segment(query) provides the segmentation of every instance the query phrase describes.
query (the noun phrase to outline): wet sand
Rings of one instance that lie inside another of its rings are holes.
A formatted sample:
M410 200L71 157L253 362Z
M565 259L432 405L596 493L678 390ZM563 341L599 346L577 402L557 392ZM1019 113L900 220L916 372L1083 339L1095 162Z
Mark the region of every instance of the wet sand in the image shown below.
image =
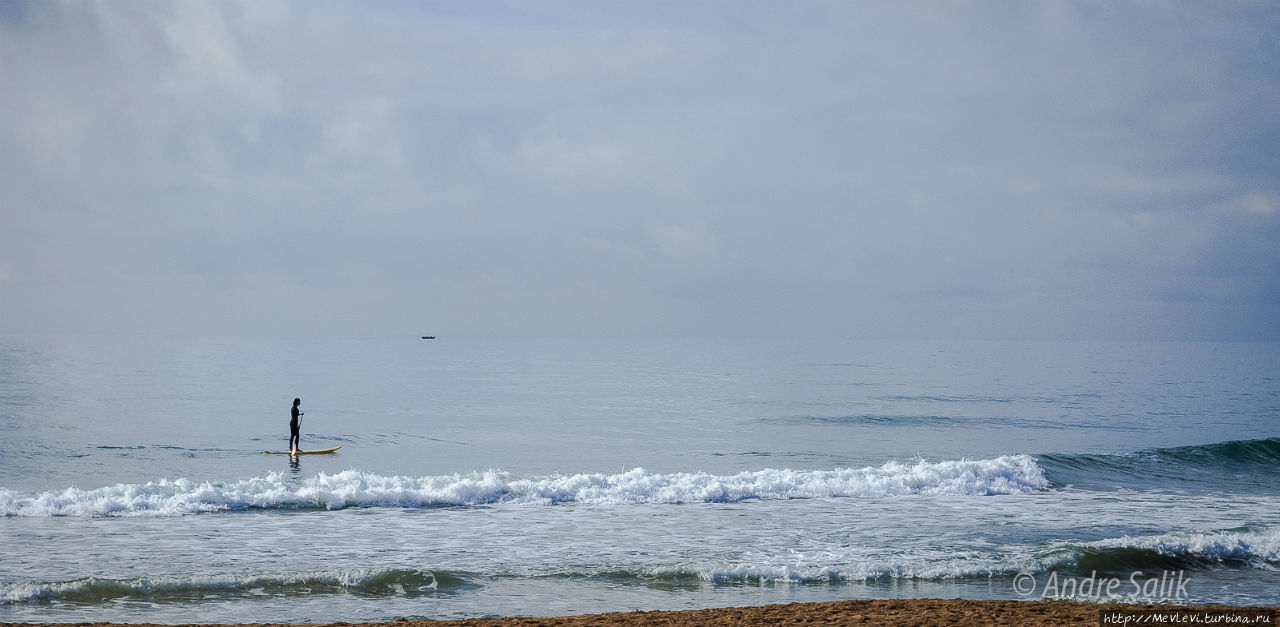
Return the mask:
M786 625L946 625L953 626L1004 625L1015 626L1177 624L1235 624L1221 618L1227 616L1249 617L1247 624L1277 625L1277 608L1214 606L1180 606L1101 604L1060 601L974 601L955 599L896 599L892 600L865 600L674 611L627 612L554 617L516 617L471 619L451 621L399 621L379 623L332 622L323 625L379 627L425 627L458 626L477 627L601 625L605 626ZM1149 614L1195 618L1132 618ZM244 623L253 627L265 627L281 623ZM84 626L105 627L111 623L77 623ZM31 627L30 623L0 623L0 626L19 625Z

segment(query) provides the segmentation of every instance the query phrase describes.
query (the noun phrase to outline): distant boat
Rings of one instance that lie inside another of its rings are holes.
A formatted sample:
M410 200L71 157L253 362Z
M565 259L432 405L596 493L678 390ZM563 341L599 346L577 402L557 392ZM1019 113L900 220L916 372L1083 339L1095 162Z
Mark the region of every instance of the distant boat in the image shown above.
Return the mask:
M433 340L437 338L434 336L422 336L421 339L426 340Z

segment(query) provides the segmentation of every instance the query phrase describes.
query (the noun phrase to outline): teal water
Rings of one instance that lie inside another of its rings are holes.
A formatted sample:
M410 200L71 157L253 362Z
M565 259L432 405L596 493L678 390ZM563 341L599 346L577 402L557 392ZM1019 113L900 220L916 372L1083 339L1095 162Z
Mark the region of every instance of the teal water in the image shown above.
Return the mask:
M0 621L101 621L202 622L372 620L704 607L812 600L895 597L1040 598L1048 578L1119 578L1122 595L1154 574L1179 573L1192 579L1175 598L1138 600L1277 605L1280 594L1280 343L640 341L448 339L200 340L169 338L7 337L0 347ZM343 447L336 455L291 459L260 452L285 448L289 404L303 398L303 448Z

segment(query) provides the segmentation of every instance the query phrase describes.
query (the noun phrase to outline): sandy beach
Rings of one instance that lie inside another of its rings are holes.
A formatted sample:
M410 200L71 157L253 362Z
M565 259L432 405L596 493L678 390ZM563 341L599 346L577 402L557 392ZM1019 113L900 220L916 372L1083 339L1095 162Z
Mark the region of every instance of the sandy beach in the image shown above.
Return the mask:
M673 611L626 612L554 617L515 617L436 621L401 620L377 623L322 623L337 626L398 627L451 625L477 627L604 625L615 626L666 625L672 626L794 624L819 625L947 625L954 626L1003 625L1016 626L1161 624L1238 624L1275 625L1278 608L1221 606L1185 606L1083 603L1066 601L1031 601L936 599L895 599L891 600L864 600ZM104 627L115 623L76 623L83 626ZM283 623L244 623L252 627L266 627ZM32 623L0 623L4 627L21 625L31 627Z

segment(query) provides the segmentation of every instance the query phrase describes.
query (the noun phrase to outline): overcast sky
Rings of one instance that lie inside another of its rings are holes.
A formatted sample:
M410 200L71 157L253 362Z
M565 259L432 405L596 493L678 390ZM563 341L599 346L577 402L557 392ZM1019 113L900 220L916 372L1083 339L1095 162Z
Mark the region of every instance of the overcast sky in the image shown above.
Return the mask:
M72 2L0 0L0 331L386 335L793 336L959 338L1280 338L1280 4L1273 2L697 2Z

